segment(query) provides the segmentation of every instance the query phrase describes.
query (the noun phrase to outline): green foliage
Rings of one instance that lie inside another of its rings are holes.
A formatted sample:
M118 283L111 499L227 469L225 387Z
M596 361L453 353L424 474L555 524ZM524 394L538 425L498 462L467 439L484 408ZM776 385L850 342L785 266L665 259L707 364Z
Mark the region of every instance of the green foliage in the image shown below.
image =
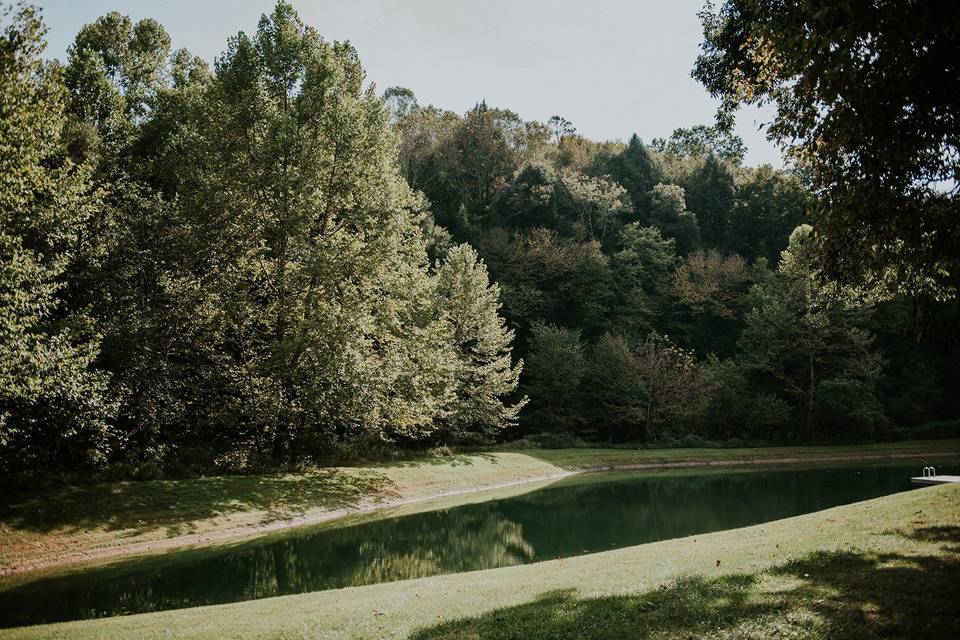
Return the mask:
M823 278L815 267L812 228L803 224L791 234L789 248L784 251L777 273L754 287L755 307L747 316L745 329L739 341L744 366L758 374L771 377L777 382L778 390L793 398L802 421L801 437L809 438L829 431L830 424L815 420L821 401L818 392L826 381L829 392L824 411L831 405L843 411L836 396L845 385L848 390L856 383L858 419L873 424L877 423L874 393L881 368L881 357L874 347L872 335L862 327L867 306L864 293L844 288Z
M173 44L161 25L111 12L79 30L65 67L42 62L42 27L30 8L8 11L0 56L4 99L0 111L0 457L6 471L35 466L73 468L104 462L149 475L185 469L239 470L334 458L342 452L478 443L536 431L573 437L703 443L704 439L871 438L900 426L951 417L957 413L957 309L931 300L842 286L835 276L867 271L881 282L949 286L952 236L943 225L956 194L902 187L941 173L953 156L928 152L940 131L917 143L932 121L925 117L896 131L884 105L869 105L892 134L881 163L865 140L876 123L852 123L843 108L826 104L803 123L793 113L812 115L804 100L840 85L831 67L821 87L795 86L789 78L808 78L783 27L794 25L805 9L789 3L780 17L753 3L730 0L720 12L705 12L708 45L696 72L732 105L771 98L780 105L774 135L797 134L798 173L742 167L743 143L723 127L692 126L648 147L635 135L626 143L588 141L560 115L543 124L482 102L463 115L419 104L412 90L394 86L378 97L350 44L325 41L283 1L251 33L237 33L213 67ZM824 15L863 16L862 7L847 4L811 18L813 41L848 28L821 24ZM928 9L905 31L928 33ZM833 60L850 46L811 55L811 60ZM939 108L941 95L919 92L916 100ZM813 202L815 228L797 225ZM903 150L917 151L916 166L903 167ZM912 52L908 77L928 55ZM902 225L900 204L920 222ZM853 164L841 171L835 159L845 152ZM950 47L936 29L931 47ZM879 226L864 218L875 204ZM848 27L855 33L884 17ZM745 69L742 84L727 82Z
M98 337L90 319L82 311L71 313L64 301L66 274L74 260L79 229L93 213L96 202L89 192L89 166L76 165L63 154L62 138L66 97L59 68L41 62L43 26L32 8L4 9L0 49L0 198L0 471L8 472L66 464L81 466L103 462L111 444L108 421L113 408L105 391L107 376L91 370L98 351Z
M739 104L774 104L777 112L768 132L812 178L816 197L811 212L829 275L859 282L896 275L896 281L904 290L946 296L955 294L949 275L956 272L960 249L960 235L956 221L960 192L955 188L960 164L957 120L949 115L960 109L960 97L954 88L960 69L960 8L950 3L908 3L879 0L851 0L822 5L794 0L774 4L753 0L727 0L716 7L708 4L700 15L704 28L703 53L697 60L693 75L714 95L723 99L718 119L728 127Z
M797 177L777 171L768 165L764 165L754 170L741 173L731 214L726 246L750 261L762 257L772 264L777 262L781 251L785 249L790 232L801 222L809 195Z
M497 284L490 284L486 268L470 245L459 245L451 250L438 271L436 288L441 312L445 315L452 329L453 345L456 350L456 395L444 424L450 441L491 438L506 426L515 424L520 410L526 403L525 399L509 405L502 400L516 390L523 363L511 364L511 348L513 333L498 314L500 293Z
M644 428L646 439L654 440L669 426L679 426L698 417L703 410L707 398L703 379L698 370L692 353L677 346L666 336L651 332L636 351L637 365L636 374L638 378L641 402L641 423Z
M608 440L636 439L637 429L644 417L638 363L629 343L622 337L604 333L593 345L585 391L588 397L591 425Z
M818 382L816 392L816 419L820 427L848 437L874 437L887 424L882 405L876 397L874 386L868 381L844 378L832 378Z
M702 125L697 125L690 128L676 128L667 140L660 138L652 140L651 147L662 154L694 158L699 157L716 156L737 165L741 164L746 153L746 146L741 138L724 129Z
M580 332L546 324L535 324L532 328L529 354L525 368L527 373L523 390L530 399L530 406L527 412L527 423L544 431L576 431L581 425L579 388L587 372L587 362Z
M607 164L607 172L611 177L625 188L634 203L636 215L642 219L643 213L646 209L646 199L649 192L659 181L661 169L656 160L651 153L635 133L630 139L626 148L620 153L611 157Z
M675 240L678 254L685 255L695 250L701 246L701 235L697 217L686 209L685 192L683 188L677 185L660 183L654 186L647 195L650 219L665 235Z
M729 246L731 220L735 199L734 175L727 165L719 161L715 155L709 154L694 172L684 182L684 193L687 207L695 214L702 236L702 241L706 246L717 247Z

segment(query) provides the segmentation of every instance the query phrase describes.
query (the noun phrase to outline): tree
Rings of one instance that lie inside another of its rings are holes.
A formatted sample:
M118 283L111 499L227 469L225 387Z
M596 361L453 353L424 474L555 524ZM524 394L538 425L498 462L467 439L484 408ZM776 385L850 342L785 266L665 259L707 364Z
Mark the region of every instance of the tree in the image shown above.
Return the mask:
M678 427L698 416L703 410L707 397L702 377L699 373L692 353L676 346L665 336L652 331L637 349L636 356L637 365L636 374L640 391L641 405L640 412L645 439L649 441L656 440L667 426Z
M805 439L815 436L819 389L829 384L834 398L841 381L857 384L856 392L866 399L873 396L881 367L881 356L873 347L873 338L862 326L869 299L865 293L840 286L823 278L816 266L811 227L802 224L791 234L789 247L784 251L777 273L754 287L755 308L746 316L746 327L740 339L741 362L750 371L775 378L783 392L794 399L801 425L799 435Z
M701 366L708 401L703 416L703 430L719 439L724 439L743 434L743 427L752 405L748 378L735 359L721 359L712 354Z
M579 389L586 372L586 361L580 332L553 325L538 323L532 326L529 354L523 377L523 390L530 399L530 407L527 412L528 422L542 430L557 432L578 430L582 424Z
M702 353L717 353L731 356L735 349L737 332L742 325L742 319L747 307L747 294L752 278L751 271L747 269L745 261L738 255L724 256L714 248L707 252L697 251L682 259L673 274L671 282L665 289L673 295L681 310L681 331L689 337L684 343Z
M654 224L663 231L664 235L675 239L678 255L685 255L699 248L701 244L701 238L700 229L697 218L694 214L686 210L685 193L684 189L677 185L661 183L654 186L647 196L651 219Z
M763 257L771 264L777 264L781 251L786 248L790 233L801 223L809 195L796 176L777 171L767 164L754 169L743 170L738 178L725 247L751 261Z
M585 384L585 393L589 399L588 407L591 426L609 440L617 439L622 440L636 436L636 430L643 420L642 392L638 374L639 366L628 341L622 337L606 333L598 338L591 351L589 371Z
M619 249L611 255L611 268L615 299L612 314L618 331L638 339L649 332L658 316L658 294L661 282L674 267L676 260L674 239L664 239L657 227L645 227L636 222L625 225L620 234Z
M444 419L446 435L453 441L488 441L506 427L515 424L520 410L526 403L525 399L507 405L504 400L516 390L523 365L522 361L512 364L511 348L514 332L506 328L504 320L498 315L500 291L496 284L490 284L486 268L469 245L462 244L451 249L438 269L437 293L440 311L451 325L456 362L456 390L449 416Z
M714 155L726 161L737 165L741 164L746 153L746 147L742 139L728 130L713 126L697 125L691 128L678 128L673 131L669 139L658 138L653 140L651 146L660 153L685 157L696 158Z
M170 39L163 27L149 18L135 23L115 11L81 28L70 50L65 76L69 93L66 144L73 160L93 167L91 178L99 197L97 209L77 231L76 256L69 269L68 302L74 310L90 310L103 337L96 366L110 373L110 394L120 403L113 426L125 444L113 459L150 465L176 437L170 432L162 434L163 426L190 420L175 391L183 383L176 359L168 357L177 327L173 320L179 310L162 284L165 271L180 258L171 222L175 184L184 164L171 151L171 142L190 119L198 88L208 79L205 65L182 50L169 57Z
M948 281L960 258L960 227L956 223L960 192L960 121L950 115L960 111L960 94L955 87L960 74L960 7L952 3L913 3L884 0L853 0L824 4L791 0L774 4L755 0L726 0L717 9L709 3L700 15L704 28L703 50L692 73L715 96L723 98L718 120L728 129L738 105L773 103L778 110L768 132L812 178L815 198L810 211L828 274L850 281L877 281L894 273L902 289L952 296Z
M562 202L558 205L559 215L574 220L577 229L591 239L603 243L622 223L622 216L630 210L625 190L619 185L603 178L593 178L577 172L565 171L560 173L559 182Z
M503 286L503 301L506 316L517 325L523 340L533 321L579 327L588 337L603 331L612 297L610 261L597 242L569 239L547 229L533 229L527 232L512 234L502 229L494 229L477 239L478 250L485 258L493 276Z
M197 100L161 146L172 146L181 170L172 183L175 194L169 227L178 258L159 276L170 303L164 321L164 358L176 366L177 404L189 408L191 423L163 424L161 433L181 435L175 442L219 447L218 455L284 463L304 454L321 455L336 441L363 436L393 443L432 439L442 417L448 416L456 384L451 328L436 312L436 284L429 274L420 224L422 203L396 173L394 141L384 103L367 86L355 51L347 44L324 42L314 30L302 24L290 5L280 2L271 14L262 18L255 36L237 35L217 64L213 78L199 88Z
M405 87L395 86L387 89L383 95L384 101L395 122L401 121L415 109L418 107L417 100L413 91Z
M647 207L647 196L651 189L660 181L661 171L656 160L637 135L633 134L624 150L620 153L611 157L607 163L607 171L610 177L624 187L630 196L635 208L635 214L640 221L647 221L645 214Z
M699 166L684 183L684 191L686 206L695 216L702 236L703 244L708 247L721 248L727 246L730 238L730 220L734 204L735 190L733 173L714 155L709 153Z
M553 115L548 122L548 126L554 138L554 141L558 144L566 137L573 135L576 131L576 129L570 121L563 117L558 115Z
M673 291L679 302L690 309L695 315L710 315L720 318L732 318L737 315L744 295L749 276L745 261L738 255L724 256L717 250L713 249L707 252L698 251L681 260L674 273L673 282Z
M0 18L5 23L0 40L0 190L0 470L7 472L102 463L111 445L108 420L114 409L105 391L107 376L92 369L99 347L96 329L88 315L67 309L63 297L79 230L97 204L89 192L90 166L73 164L62 149L66 97L60 68L42 63L44 27L32 7L6 8Z

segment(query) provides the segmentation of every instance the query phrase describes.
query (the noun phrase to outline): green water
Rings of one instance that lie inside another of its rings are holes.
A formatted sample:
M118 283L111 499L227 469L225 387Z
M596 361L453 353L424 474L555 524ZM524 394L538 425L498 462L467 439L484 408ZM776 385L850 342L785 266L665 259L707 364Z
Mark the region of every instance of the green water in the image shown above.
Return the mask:
M910 489L909 476L919 474L916 462L906 465L796 469L773 471L737 470L631 474L595 474L568 479L522 495L387 518L371 519L346 526L316 527L216 550L190 551L38 579L0 592L0 626L4 627L190 607L519 564L595 552L671 538L750 525L801 514ZM955 473L958 465L945 465L940 473Z

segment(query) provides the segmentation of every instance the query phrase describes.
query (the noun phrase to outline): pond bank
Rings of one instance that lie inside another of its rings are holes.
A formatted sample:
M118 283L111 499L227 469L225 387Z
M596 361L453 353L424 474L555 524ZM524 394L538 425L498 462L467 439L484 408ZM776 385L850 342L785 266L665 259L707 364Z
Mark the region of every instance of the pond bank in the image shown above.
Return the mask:
M553 480L583 472L613 470L645 470L710 466L763 465L906 459L923 460L960 455L960 439L856 446L734 449L576 449L481 453L430 458L379 466L327 469L311 474L219 477L177 481L124 482L76 487L64 487L54 491L14 496L10 504L0 507L0 575L16 577L32 571L190 547L230 542L284 529L329 521L353 514Z
M230 638L247 639L410 638L421 640L484 638L590 638L655 637L667 640L702 636L723 637L861 638L878 637L948 637L960 620L955 604L960 582L960 485L945 485L906 492L755 526L652 543L611 551L526 565L236 603L0 631L0 638Z

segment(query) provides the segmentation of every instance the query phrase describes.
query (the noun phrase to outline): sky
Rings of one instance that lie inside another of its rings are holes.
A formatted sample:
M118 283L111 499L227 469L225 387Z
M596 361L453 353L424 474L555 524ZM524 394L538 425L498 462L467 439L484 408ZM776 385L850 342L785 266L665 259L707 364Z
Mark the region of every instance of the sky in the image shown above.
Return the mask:
M480 101L517 112L523 118L545 121L556 113L572 121L580 134L595 140L626 140L634 132L646 141L667 136L676 128L711 123L718 103L689 75L699 50L701 30L697 15L703 0L387 0L293 0L294 5L304 22L316 28L326 40L348 40L356 47L368 77L380 91L398 85L412 89L420 102L463 113ZM228 37L240 31L255 32L260 15L272 10L271 0L81 0L35 0L49 29L47 56L62 59L80 26L114 9L136 20L152 16L170 32L174 48L184 47L210 62L224 50ZM738 114L736 130L748 146L746 165L769 163L782 167L781 152L766 139L761 127L771 119L770 113L750 108Z

